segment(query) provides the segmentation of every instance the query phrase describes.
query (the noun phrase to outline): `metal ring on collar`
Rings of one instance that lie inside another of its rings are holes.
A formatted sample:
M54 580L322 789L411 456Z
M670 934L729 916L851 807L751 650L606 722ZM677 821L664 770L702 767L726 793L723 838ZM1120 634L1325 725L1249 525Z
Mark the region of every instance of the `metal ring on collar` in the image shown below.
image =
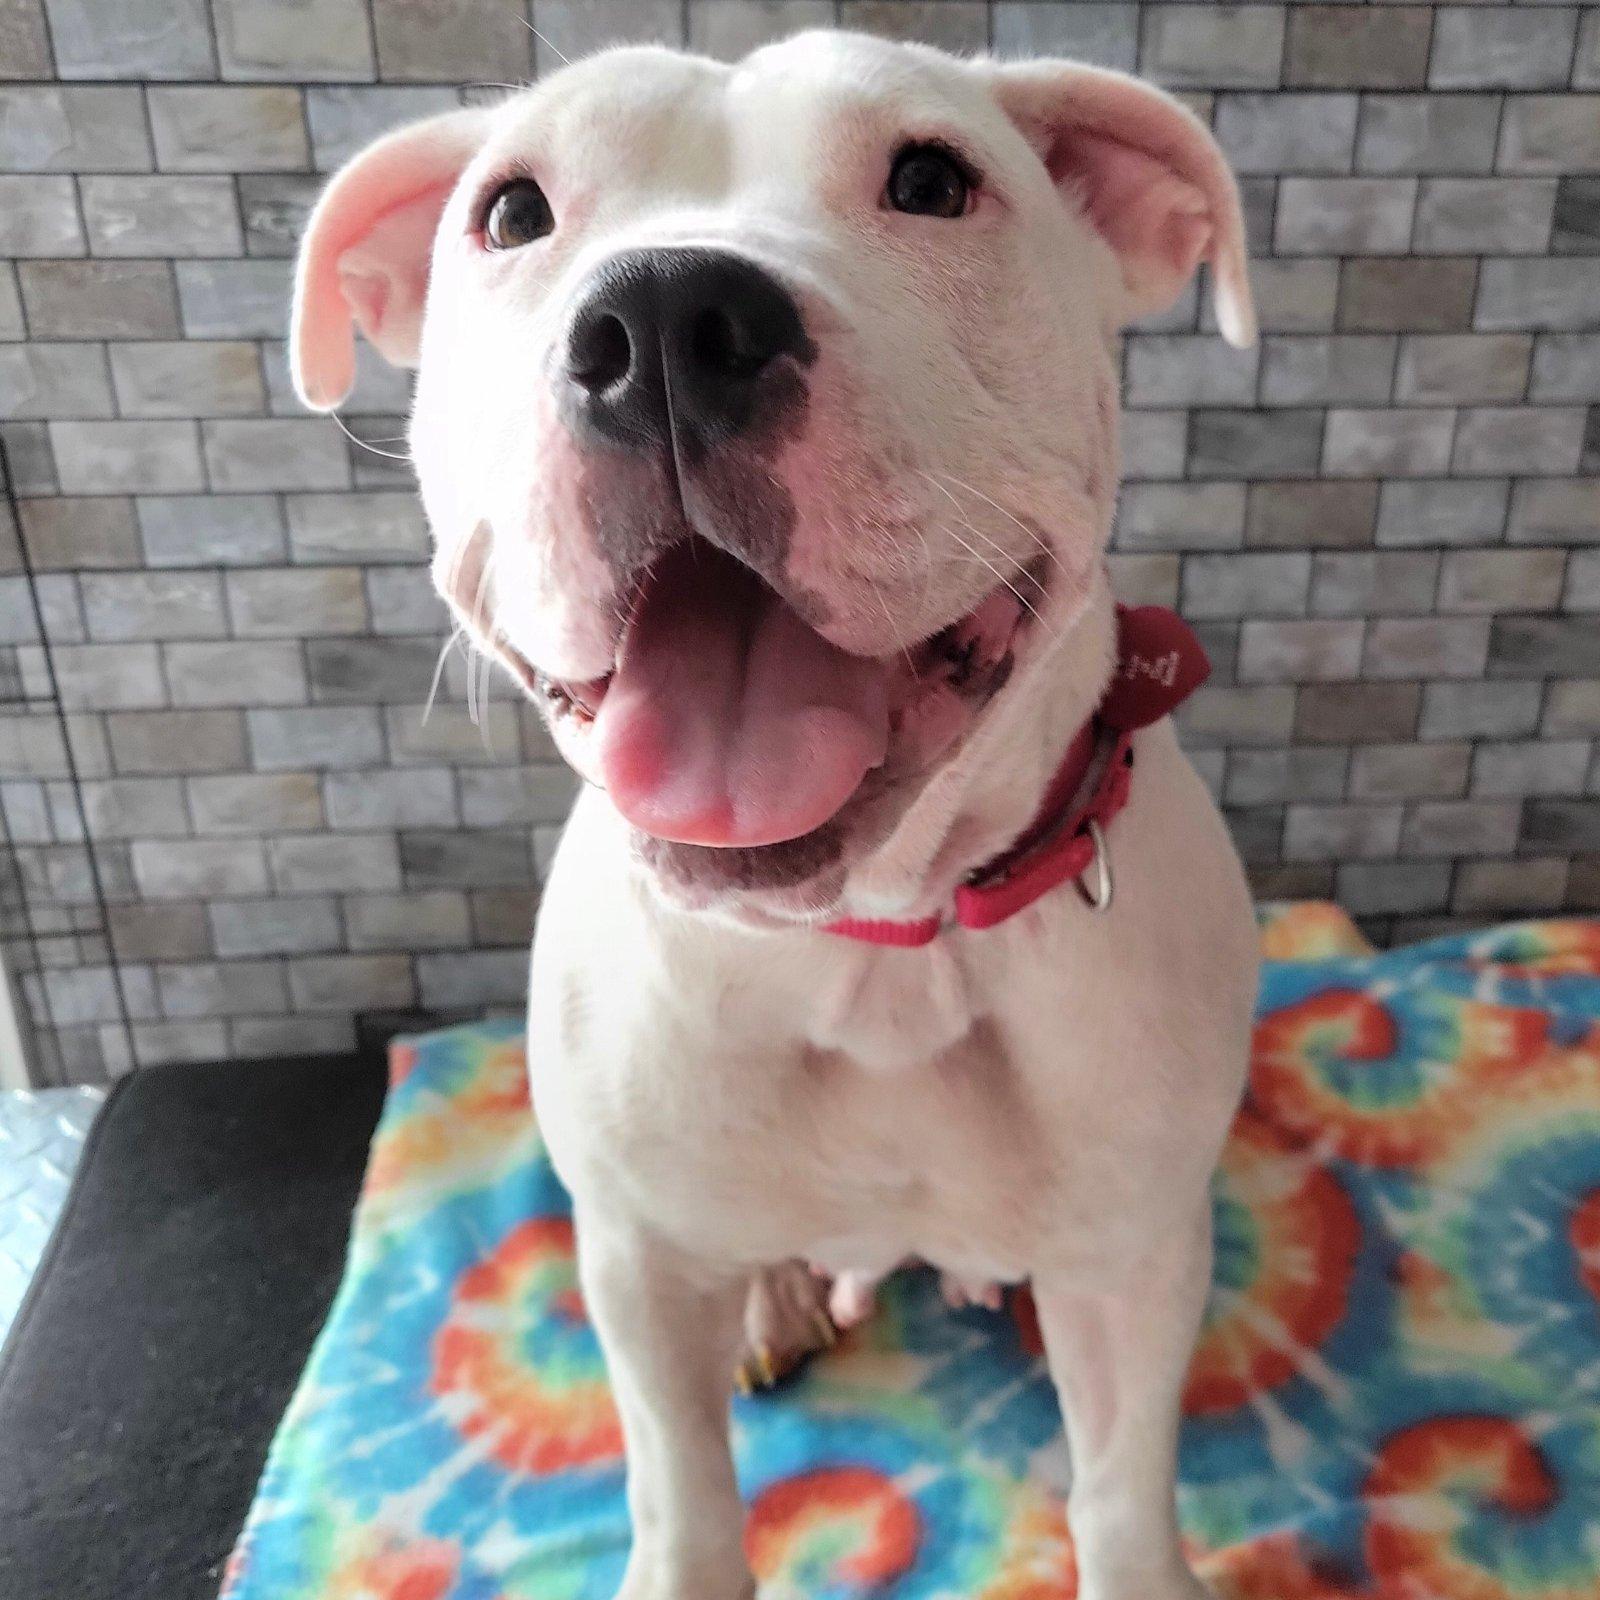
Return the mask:
M1108 846L1103 832L1097 821L1090 818L1085 827L1094 847L1094 855L1091 865L1096 879L1093 891L1085 883L1090 867L1075 880L1080 894L1094 912L1103 912L1112 902L1114 885Z

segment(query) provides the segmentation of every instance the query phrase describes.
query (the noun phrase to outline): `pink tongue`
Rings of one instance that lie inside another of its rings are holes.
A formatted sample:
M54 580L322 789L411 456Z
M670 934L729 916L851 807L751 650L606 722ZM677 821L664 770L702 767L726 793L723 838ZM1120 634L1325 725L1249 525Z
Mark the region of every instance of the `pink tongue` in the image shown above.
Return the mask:
M887 669L880 663L848 655L820 636L747 568L703 541L691 540L665 557L630 628L618 665L596 716L600 771L615 805L639 829L665 839L715 846L759 846L798 837L830 819L854 793L867 771L882 762L887 742Z

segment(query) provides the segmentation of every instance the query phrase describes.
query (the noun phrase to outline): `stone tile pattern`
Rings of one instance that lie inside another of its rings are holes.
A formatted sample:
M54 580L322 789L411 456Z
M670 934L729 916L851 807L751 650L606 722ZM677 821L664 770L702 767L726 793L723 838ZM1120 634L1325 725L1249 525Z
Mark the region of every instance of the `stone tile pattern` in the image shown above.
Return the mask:
M0 424L21 511L0 526L0 811L12 848L0 871L0 925L26 957L23 981L50 1078L93 1079L159 1060L345 1048L367 1021L518 1005L539 879L573 790L532 714L501 689L472 726L464 661L448 653L438 705L422 716L446 624L423 571L428 540L398 448L406 380L367 359L341 431L297 410L281 354L290 259L305 210L329 170L381 129L523 80L615 37L656 37L731 56L785 30L834 21L973 49L1074 55L1169 84L1212 124L1243 177L1264 338L1256 352L1226 352L1197 293L1128 343L1126 483L1111 560L1125 597L1176 604L1202 629L1217 671L1182 719L1184 736L1226 807L1260 895L1337 895L1382 938L1524 913L1600 910L1600 6L1078 3L1056 0L211 0L10 0L0 41Z

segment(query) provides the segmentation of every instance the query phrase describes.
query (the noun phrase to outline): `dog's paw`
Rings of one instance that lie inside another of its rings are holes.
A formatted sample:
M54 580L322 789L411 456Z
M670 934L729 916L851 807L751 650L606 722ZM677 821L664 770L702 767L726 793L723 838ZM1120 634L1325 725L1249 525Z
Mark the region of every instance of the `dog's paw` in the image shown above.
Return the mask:
M746 1346L734 1379L741 1394L770 1389L799 1368L812 1355L836 1342L839 1332L828 1310L829 1283L800 1261L789 1261L761 1270L752 1282L745 1313Z

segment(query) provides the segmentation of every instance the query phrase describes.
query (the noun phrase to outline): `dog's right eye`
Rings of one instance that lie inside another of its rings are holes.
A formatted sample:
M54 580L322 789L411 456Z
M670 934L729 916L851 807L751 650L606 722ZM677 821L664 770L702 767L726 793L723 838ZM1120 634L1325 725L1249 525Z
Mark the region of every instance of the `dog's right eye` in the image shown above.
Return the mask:
M974 180L953 152L934 142L907 145L895 158L889 175L885 197L890 207L903 213L952 219L963 216L970 209Z
M529 178L518 178L504 185L491 200L484 223L484 233L487 242L492 249L513 249L544 237L554 230L555 220L547 198L538 184Z

